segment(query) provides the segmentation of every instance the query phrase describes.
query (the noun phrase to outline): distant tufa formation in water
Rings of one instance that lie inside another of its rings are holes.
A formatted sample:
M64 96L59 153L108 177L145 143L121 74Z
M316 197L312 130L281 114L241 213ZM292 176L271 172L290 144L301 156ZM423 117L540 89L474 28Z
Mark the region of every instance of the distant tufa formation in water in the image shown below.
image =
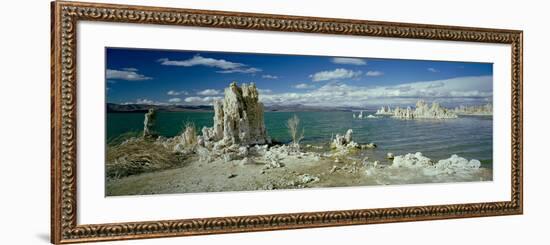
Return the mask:
M365 111L360 111L359 114L356 115L354 112L353 117L353 118L360 119L371 119L378 118L377 116L371 115L373 114L368 115L365 113L363 112Z
M390 115L395 118L408 120L415 119L443 119L458 118L457 114L452 110L442 107L438 102L433 102L430 107L424 100L420 100L416 103L416 107L414 109L409 106L405 108L396 107L395 109L391 109L389 106L385 107L381 107L376 113L378 115Z
M493 106L491 103L487 103L489 104L474 106L466 106L462 105L454 109L454 112L459 115L492 115L493 113Z

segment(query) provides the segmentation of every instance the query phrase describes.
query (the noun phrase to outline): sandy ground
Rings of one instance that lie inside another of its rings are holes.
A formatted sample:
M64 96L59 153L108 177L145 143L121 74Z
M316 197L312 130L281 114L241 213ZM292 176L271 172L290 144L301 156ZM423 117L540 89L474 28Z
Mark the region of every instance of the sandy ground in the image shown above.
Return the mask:
M382 164L375 167L365 167L360 160L352 157L339 158L337 163L333 157L323 157L314 160L310 157L296 156L290 156L282 160L285 167L265 169L265 162L255 159L256 163L243 165L237 160L226 162L222 160L218 160L211 162L202 162L195 157L186 160L182 167L134 175L118 179L107 179L106 196L157 194L206 192L244 191L259 190L285 189L327 187L406 184L456 182L487 181L492 181L492 169L484 168L463 170L451 173L428 174L423 169L405 168L391 168Z

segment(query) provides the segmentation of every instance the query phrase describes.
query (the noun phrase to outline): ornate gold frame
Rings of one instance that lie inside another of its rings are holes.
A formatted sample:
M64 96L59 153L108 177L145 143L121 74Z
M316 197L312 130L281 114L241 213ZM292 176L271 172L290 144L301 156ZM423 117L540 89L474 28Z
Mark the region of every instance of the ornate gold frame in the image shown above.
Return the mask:
M120 5L56 1L51 3L51 144L51 243L67 243L148 238L272 230L381 223L519 214L523 214L523 154L523 112L522 105L523 31L402 23L263 14ZM210 218L82 225L77 225L77 181L76 176L77 128L77 75L77 21L118 22L258 30L384 37L495 43L511 44L511 82L512 86L511 121L512 125L511 140L511 201L442 205L297 213Z

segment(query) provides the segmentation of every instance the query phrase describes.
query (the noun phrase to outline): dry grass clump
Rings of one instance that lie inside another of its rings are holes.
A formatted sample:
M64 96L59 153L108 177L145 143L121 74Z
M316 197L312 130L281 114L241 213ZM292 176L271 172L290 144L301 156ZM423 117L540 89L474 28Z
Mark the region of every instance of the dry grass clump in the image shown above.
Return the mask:
M133 138L137 138L142 136L144 132L140 131L130 131L125 133L124 133L107 139L107 146L109 147L116 146L124 142Z
M160 144L156 144L155 141L141 138L132 138L132 139L115 146L107 146L106 167L106 178L119 178L131 175L163 169L170 168L178 165L183 162L183 157L171 151Z

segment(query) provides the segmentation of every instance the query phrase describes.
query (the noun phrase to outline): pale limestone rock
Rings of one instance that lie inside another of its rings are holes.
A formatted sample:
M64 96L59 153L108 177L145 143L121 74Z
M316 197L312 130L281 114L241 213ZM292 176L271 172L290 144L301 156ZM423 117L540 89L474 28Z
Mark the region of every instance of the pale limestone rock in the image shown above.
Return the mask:
M211 139L215 141L217 141L223 138L223 117L224 119L223 102L220 100L216 100L213 102L214 114L214 124L212 130Z
M462 105L454 109L454 112L459 115L481 115L479 116L492 115L493 113L493 107L492 103L487 103L489 104L481 105L468 106Z
M281 157L278 152L275 151L270 149L269 151L265 152L264 157L265 162L266 160L266 165L263 167L266 169L277 168L285 166L283 165L281 161Z
M452 110L450 110L441 106L437 102L433 102L431 106L430 106L425 102L423 100L419 100L416 104L415 110L410 107L404 109L397 106L393 112L393 116L394 118L411 120L409 119L444 119L457 118L456 113Z
M247 146L242 146L238 148L238 156L241 157L245 157L249 155L249 151Z
M184 132L181 136L182 136L182 143L184 143L186 145L193 145L197 143L197 136L196 131L194 126L187 126Z
M320 178L319 177L307 174L304 174L299 176L299 181L303 184L311 183L312 182L316 182L320 180Z
M336 135L334 138L331 143L331 148L335 148L337 149L347 147L347 145L353 142L352 139L353 130L352 129L348 129L345 135L341 135L337 134Z
M249 148L249 153L253 155L259 156L263 156L268 150L268 145L254 145L254 146Z
M375 114L378 115L393 115L394 112L393 111L389 106L384 107L383 105Z
M423 167L432 166L433 164L432 160L424 156L423 156L421 152L414 153L416 154L409 153L405 155L397 156L394 157L393 162L391 166L395 168L406 167L412 168L415 167Z
M214 114L214 123L211 128L205 127L201 130L205 141L205 145L209 146L217 150L234 145L270 144L271 140L267 134L264 122L263 113L263 104L259 101L257 89L254 84L243 84L240 88L234 81L224 92L224 100L217 100L213 102Z
M223 112L215 115L215 126L220 124L219 119L221 114L223 114L223 122L221 123L223 130L223 141L226 145L237 144L243 145L258 144L264 144L272 142L267 134L264 123L263 112L263 104L259 101L258 92L254 84L243 84L240 88L234 81L229 87L225 89L223 104Z
M212 155L210 151L204 147L200 147L200 146L196 148L195 151L199 157L200 160L206 162L210 162L214 159L212 159Z
M271 141L265 129L263 114L263 104L259 101L258 92L254 84L243 84L240 88L234 81L224 92L224 99L213 101L214 114L212 127L205 127L201 130L203 134L196 139L199 145L211 150L212 155L220 157L227 162L235 160L240 160L246 157L250 154L263 155L267 150L267 146ZM251 152L249 152L249 145L255 145Z
M337 155L343 155L347 154L352 150L361 148L360 147L358 143L354 142L352 137L353 131L352 129L348 129L345 135L341 135L337 134L336 135L331 142L330 147L338 151L334 154Z
M154 122L156 114L155 110L152 108L148 110L148 111L144 116L144 122L143 137L152 137L153 135L152 129L154 125Z
M364 144L360 145L360 148L363 149L373 149L377 147L377 145L373 143L367 143L369 144Z
M403 156L396 156L393 161L391 167L396 168L406 168L417 169L421 171L426 175L456 174L460 173L465 174L470 173L480 168L481 162L475 159L468 160L464 158L454 155L447 159L440 160L436 163L424 156L419 152L413 154L410 153Z
M352 129L348 129L345 135L344 134L344 138L345 142L349 143L352 142L352 137L353 131Z
M202 136L197 136L197 144L201 146L205 146L205 141L203 136L201 135Z
M481 164L479 160L473 159L469 161L466 159L462 157L460 157L456 155L452 155L450 158L446 159L439 160L436 164L435 167L440 168L471 168L475 169L479 168Z
M197 145L201 145L202 146L204 144L199 144L199 139L203 140L202 139L202 137L197 136L197 134L194 126L190 125L188 125L182 134L168 140L164 140L164 142L170 143L174 143L173 151L182 153L193 147ZM203 143L205 142L200 142Z

